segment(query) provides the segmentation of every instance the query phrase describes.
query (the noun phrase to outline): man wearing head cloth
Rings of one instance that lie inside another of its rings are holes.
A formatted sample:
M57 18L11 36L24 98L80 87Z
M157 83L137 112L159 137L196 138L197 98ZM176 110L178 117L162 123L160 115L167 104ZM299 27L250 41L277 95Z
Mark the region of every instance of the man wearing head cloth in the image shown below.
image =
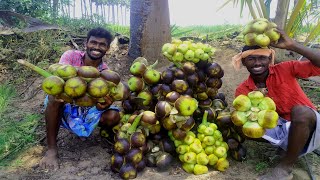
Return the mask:
M300 156L304 155L313 151L320 146L320 116L315 107L302 90L298 83L297 78L306 78L320 75L320 50L314 50L301 45L286 35L283 30L277 29L281 36L276 44L271 44L271 46L296 52L307 58L307 60L301 61L293 60L287 61L274 65L274 50L266 48L261 48L257 46L244 46L243 51L232 58L232 63L235 69L239 70L242 66L246 67L250 74L248 78L238 86L235 93L235 97L241 94L245 95L254 90L264 90L265 95L273 99L276 104L277 112L279 116L278 126L273 129L267 129L265 134L262 138L267 141L285 151L285 154L278 165L264 175L257 179L292 179L292 166Z

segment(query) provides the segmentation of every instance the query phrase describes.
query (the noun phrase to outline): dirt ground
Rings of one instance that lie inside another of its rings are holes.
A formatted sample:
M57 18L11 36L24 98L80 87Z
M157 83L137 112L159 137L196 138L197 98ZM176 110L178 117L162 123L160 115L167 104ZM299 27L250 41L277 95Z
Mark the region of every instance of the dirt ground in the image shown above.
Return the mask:
M91 136L84 140L61 128L58 138L58 142L60 161L60 169L57 171L49 171L41 170L38 166L39 161L42 157L46 149L46 142L45 138L19 155L15 161L20 162L18 166L0 168L0 179L80 179L119 179L118 175L111 172L109 168L111 153L110 155L111 148L109 144L99 136L98 127ZM174 162L167 172L158 172L156 169L146 168L143 172L139 173L137 179L157 179L162 180L191 179L254 179L265 172L276 164L277 160L273 154L275 148L268 144L246 141L245 145L248 149L248 156L246 161L242 162L233 161L230 157L230 167L225 172L221 172L211 169L209 173L204 175L191 175L183 171L178 160ZM212 44L219 49L214 56L214 60L221 65L225 72L223 79L223 85L220 91L226 94L227 103L231 104L233 96L234 90L240 82L247 78L248 74L244 68L238 72L234 71L231 64L231 57L237 53L240 49L240 45L234 42L223 41ZM20 93L24 97L22 102L14 105L16 109L27 112L32 112L41 113L43 109L43 100L45 96L40 89L41 78L36 78L22 84L20 88ZM128 78L128 68L130 64L123 58L126 53L126 46L116 49L115 54L110 54L108 63L111 69L120 72L123 79ZM294 179L310 179L304 159L302 158L295 164L294 175ZM320 178L320 157L314 154L306 156L317 180ZM39 136L44 136L44 119L41 120L42 125L39 130ZM163 64L158 66L159 70L166 68Z

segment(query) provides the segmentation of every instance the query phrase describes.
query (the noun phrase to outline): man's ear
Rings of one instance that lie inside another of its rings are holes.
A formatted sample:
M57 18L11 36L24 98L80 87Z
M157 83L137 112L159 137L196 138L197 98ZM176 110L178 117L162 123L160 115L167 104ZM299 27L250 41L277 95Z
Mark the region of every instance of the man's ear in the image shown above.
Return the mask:
M273 63L272 62L272 55L270 55L269 58L269 64Z

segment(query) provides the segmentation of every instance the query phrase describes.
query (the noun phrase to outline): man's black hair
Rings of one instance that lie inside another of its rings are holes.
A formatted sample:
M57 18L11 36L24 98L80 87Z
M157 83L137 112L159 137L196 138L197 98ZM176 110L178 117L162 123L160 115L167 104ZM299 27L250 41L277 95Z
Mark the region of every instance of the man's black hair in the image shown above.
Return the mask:
M113 39L113 35L107 30L101 27L97 27L97 28L92 29L88 32L87 37L87 41L89 41L90 37L93 36L101 38L105 38L107 40L107 44L109 47Z
M242 50L242 52L249 50L261 49L261 47L256 45L254 46L249 46L245 45Z

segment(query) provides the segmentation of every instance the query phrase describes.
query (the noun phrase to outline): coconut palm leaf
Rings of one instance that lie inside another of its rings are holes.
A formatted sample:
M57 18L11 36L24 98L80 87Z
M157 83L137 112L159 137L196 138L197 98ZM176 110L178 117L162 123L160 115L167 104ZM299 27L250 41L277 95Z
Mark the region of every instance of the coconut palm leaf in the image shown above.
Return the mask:
M260 5L263 15L264 18L269 19L269 14L267 12L267 8L265 2L264 4L264 0L259 0ZM270 2L272 1L270 0L269 0Z
M188 33L193 31L192 29L188 30L181 31L177 25L175 24L174 24L170 26L170 29L172 37L178 37L182 35L188 34Z
M218 10L222 9L223 8L228 4L232 2L233 2L233 5L236 6L238 5L239 1L240 0L226 0L224 4L221 4L223 5L219 7ZM239 12L242 12L242 9L244 1L246 0L241 0L241 4L242 4L240 7L241 7L241 11Z
M217 9L217 11L218 11L223 8L228 4L232 2L234 6L237 6L239 4L239 0L226 0L224 4ZM243 8L244 7L247 0L240 0L240 16L242 16Z
M311 3L307 5L302 8L298 16L294 22L294 23L291 29L290 34L294 35L299 31L297 30L302 29L303 25L303 23L307 24L307 22L302 22L304 21L309 17L307 17L310 11L310 9L312 5Z
M257 16L254 9L252 4L252 0L246 0L246 2L247 4L252 17L254 18L252 19L257 19Z
M317 24L306 39L304 43L304 45L305 45L311 41L317 38L318 35L319 37L320 31L320 19Z
M260 17L263 18L264 17L261 9L259 4L258 4L257 0L254 0L255 5L257 10Z
M306 0L299 0L294 9L292 13L286 26L285 27L285 32L288 34L290 34L292 27L294 23L294 22L299 14L299 13L304 6L305 6L306 2Z
M254 0L226 0L224 4L220 7L217 9L219 10L226 6L228 4L232 2L236 7L240 2L240 16L242 16L243 9L245 5L247 5L249 9L250 13L254 20L258 18L256 12L256 11L258 12L260 17L263 17L268 18L267 10L265 5L263 1L264 0L260 1L260 5L258 4L256 0L252 1ZM253 6L253 4L254 2L256 6L256 10Z

